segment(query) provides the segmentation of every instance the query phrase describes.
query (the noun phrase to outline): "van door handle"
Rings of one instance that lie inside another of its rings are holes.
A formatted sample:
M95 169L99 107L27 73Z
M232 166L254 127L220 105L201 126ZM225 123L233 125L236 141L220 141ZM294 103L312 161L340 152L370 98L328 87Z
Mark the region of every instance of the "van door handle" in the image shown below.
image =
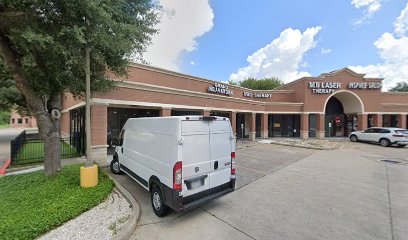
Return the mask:
M218 161L215 161L214 164L214 170L217 170L218 168Z
M123 146L121 149L121 153L123 154Z

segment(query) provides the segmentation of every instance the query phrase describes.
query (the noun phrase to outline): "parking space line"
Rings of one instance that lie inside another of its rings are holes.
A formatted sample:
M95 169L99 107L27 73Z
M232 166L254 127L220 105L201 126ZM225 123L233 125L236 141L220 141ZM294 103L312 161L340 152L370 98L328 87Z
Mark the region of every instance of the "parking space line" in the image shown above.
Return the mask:
M269 160L264 158L254 156L247 154L243 153L239 153L239 157L241 155L255 159L260 160Z
M242 168L252 171L261 173L265 175L269 173L263 172L258 170L245 167L238 165L235 164L236 167Z

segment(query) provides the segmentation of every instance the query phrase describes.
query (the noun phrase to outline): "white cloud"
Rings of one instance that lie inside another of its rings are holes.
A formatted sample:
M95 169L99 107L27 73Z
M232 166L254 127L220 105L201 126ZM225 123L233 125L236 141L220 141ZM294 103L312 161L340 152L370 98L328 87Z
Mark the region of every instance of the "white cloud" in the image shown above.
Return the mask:
M384 90L394 86L397 82L408 81L408 32L406 31L408 24L404 22L407 17L408 9L408 3L397 19L394 25L395 26L394 33L384 32L374 43L374 45L378 50L379 55L382 60L382 62L378 64L365 66L351 66L350 68L360 73L366 73L368 77L380 77L384 78L383 85Z
M401 36L408 35L408 2L405 8L401 13L394 24L395 28L395 32Z
M156 27L160 32L152 38L152 44L148 47L147 51L144 55L145 60L155 66L161 67L177 71L179 70L179 65L181 61L180 54L184 52L190 52L196 50L198 45L196 39L212 29L214 16L213 11L209 4L208 0L175 0L160 0L160 4L162 8L161 22Z
M332 49L328 49L322 48L321 50L321 54L324 55L330 54L332 51Z
M354 25L357 26L358 26L369 21L373 16L374 14L380 10L381 6L381 4L383 0L352 0L351 3L354 7L358 9L362 8L363 10L363 17L354 21Z
M190 61L190 65L195 66L196 64L196 62L192 61Z
M300 30L289 28L281 32L280 36L264 47L255 52L247 58L249 65L240 69L235 73L230 75L230 80L235 81L240 81L249 77L253 77L258 79L266 77L277 77L286 82L292 81L301 77L311 75L307 72L297 71L302 63L302 59L306 52L315 47L316 43L314 38L321 28L320 26L310 28L306 29L303 33Z

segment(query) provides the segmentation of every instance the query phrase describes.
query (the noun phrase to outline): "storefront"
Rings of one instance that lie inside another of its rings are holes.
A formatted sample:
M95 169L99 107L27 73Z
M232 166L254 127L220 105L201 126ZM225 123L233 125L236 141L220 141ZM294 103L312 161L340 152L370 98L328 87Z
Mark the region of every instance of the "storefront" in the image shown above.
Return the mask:
M406 128L407 124L408 104L408 93L401 93L381 92L382 79L374 78L367 78L346 68L314 77L304 77L283 86L276 90L258 91L221 83L140 64L134 64L129 70L129 76L125 79L120 79L114 76L109 76L119 81L117 89L105 94L96 94L92 99L91 115L92 149L95 158L106 158L107 150L110 140L118 136L121 129L128 118L145 117L195 115L209 115L227 117L231 120L232 128L237 137L252 140L259 138L287 137L314 138L337 137L346 137L351 131L365 129L372 126L395 126ZM84 127L82 113L79 109L83 108L84 102L66 94L63 98L63 112L61 125L63 134L75 134Z

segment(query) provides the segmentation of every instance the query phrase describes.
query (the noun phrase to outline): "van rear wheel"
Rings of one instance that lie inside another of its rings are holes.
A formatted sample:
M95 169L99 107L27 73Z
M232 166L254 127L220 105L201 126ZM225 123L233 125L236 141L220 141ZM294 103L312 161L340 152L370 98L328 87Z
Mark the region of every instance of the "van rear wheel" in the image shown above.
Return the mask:
M162 217L166 215L168 211L168 207L164 204L164 200L160 189L157 185L154 185L151 192L151 199L152 207L155 213L158 217Z
M111 161L110 165L110 168L113 173L117 175L123 174L123 173L120 169L120 164L117 158L115 158Z

